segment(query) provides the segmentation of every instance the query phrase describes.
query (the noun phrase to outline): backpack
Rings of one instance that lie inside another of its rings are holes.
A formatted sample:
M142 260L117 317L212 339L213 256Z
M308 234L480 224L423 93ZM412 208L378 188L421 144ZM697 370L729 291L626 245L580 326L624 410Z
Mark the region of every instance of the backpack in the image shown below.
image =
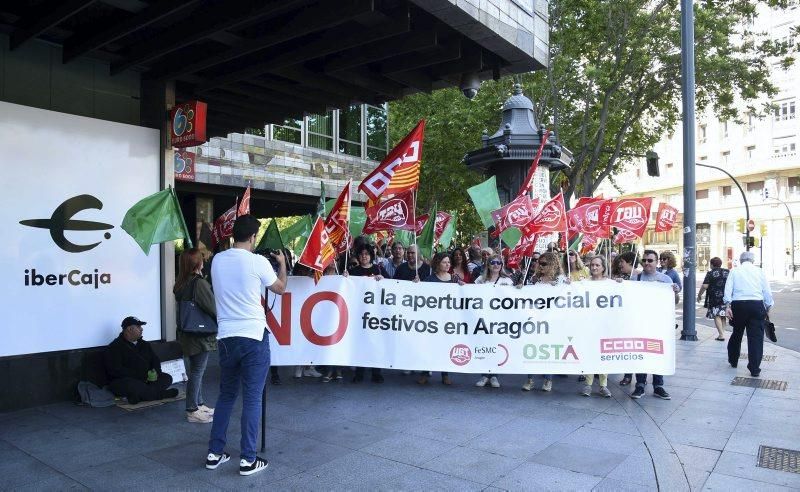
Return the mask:
M77 390L82 403L97 408L101 408L115 405L115 395L105 388L101 388L94 384L88 381L81 381L78 383Z

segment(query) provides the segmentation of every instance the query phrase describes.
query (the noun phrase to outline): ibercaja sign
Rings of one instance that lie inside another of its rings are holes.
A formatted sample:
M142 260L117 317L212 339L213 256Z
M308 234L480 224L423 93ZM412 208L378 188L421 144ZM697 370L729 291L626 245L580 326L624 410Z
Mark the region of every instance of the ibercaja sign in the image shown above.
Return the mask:
M177 148L181 148L200 145L206 141L206 126L207 104L199 101L191 101L183 103L177 104L170 110L171 141L171 145Z

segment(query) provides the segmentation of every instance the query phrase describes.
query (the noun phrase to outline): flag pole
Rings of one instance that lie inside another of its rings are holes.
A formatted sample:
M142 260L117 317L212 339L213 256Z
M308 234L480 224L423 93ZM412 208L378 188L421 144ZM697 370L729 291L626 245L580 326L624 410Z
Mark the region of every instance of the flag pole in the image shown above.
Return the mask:
M420 254L417 243L416 224L416 197L417 191L415 188L412 193L413 201L413 220L414 226L413 233L414 243L416 254L416 261L414 266L415 270L415 278L419 276L418 274L418 270L419 256ZM435 227L435 221L434 224Z
M181 212L180 204L177 198L175 189L169 184L170 193L174 201L175 206L177 212L180 217L183 230L185 235L185 239L188 243L189 249L193 249L193 243L189 234L188 228L185 222L182 211Z

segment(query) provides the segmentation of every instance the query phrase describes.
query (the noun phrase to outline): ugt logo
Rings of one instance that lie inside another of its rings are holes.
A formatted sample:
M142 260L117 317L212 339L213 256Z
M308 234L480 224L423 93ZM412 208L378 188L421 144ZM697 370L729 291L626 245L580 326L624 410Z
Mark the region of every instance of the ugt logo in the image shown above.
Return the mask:
M79 220L73 220L72 217L79 212L89 209L102 209L103 205L101 201L93 196L86 194L69 198L57 207L49 219L33 219L19 221L21 225L38 228L48 229L54 243L65 252L78 253L90 250L97 246L100 242L89 244L74 244L65 238L64 232L68 230L85 231L105 230L112 229L113 225L98 222ZM112 235L108 231L104 235L105 239L109 239Z

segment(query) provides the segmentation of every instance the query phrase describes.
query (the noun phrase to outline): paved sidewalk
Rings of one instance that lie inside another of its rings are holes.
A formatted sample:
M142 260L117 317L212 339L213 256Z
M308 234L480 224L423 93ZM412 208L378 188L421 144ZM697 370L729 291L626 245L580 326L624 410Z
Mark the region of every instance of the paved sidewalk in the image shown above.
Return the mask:
M235 459L213 472L203 469L209 426L186 423L181 401L130 414L117 408L95 409L63 403L0 415L0 489L47 490L77 489L176 490L267 488L274 490L684 490L800 490L800 474L756 467L760 444L800 450L800 354L767 343L765 353L776 360L763 363L761 378L787 381L787 391L731 386L733 376L748 376L744 360L736 370L726 363L725 344L714 340L714 330L699 325L702 342L678 342L678 372L665 380L673 399L667 402L648 395L635 402L617 384L618 376L609 377L613 398L581 397L575 376L554 379L554 392L520 392L523 376L501 376L502 389L475 388L475 375L454 375L454 387L438 385L438 373L427 388L416 385L414 377L389 370L385 384L322 383L308 379L297 382L283 369L284 386L269 388L267 471L251 477L239 477ZM238 419L231 424L229 452L238 457ZM206 386L211 402L216 395L217 370L211 367Z

